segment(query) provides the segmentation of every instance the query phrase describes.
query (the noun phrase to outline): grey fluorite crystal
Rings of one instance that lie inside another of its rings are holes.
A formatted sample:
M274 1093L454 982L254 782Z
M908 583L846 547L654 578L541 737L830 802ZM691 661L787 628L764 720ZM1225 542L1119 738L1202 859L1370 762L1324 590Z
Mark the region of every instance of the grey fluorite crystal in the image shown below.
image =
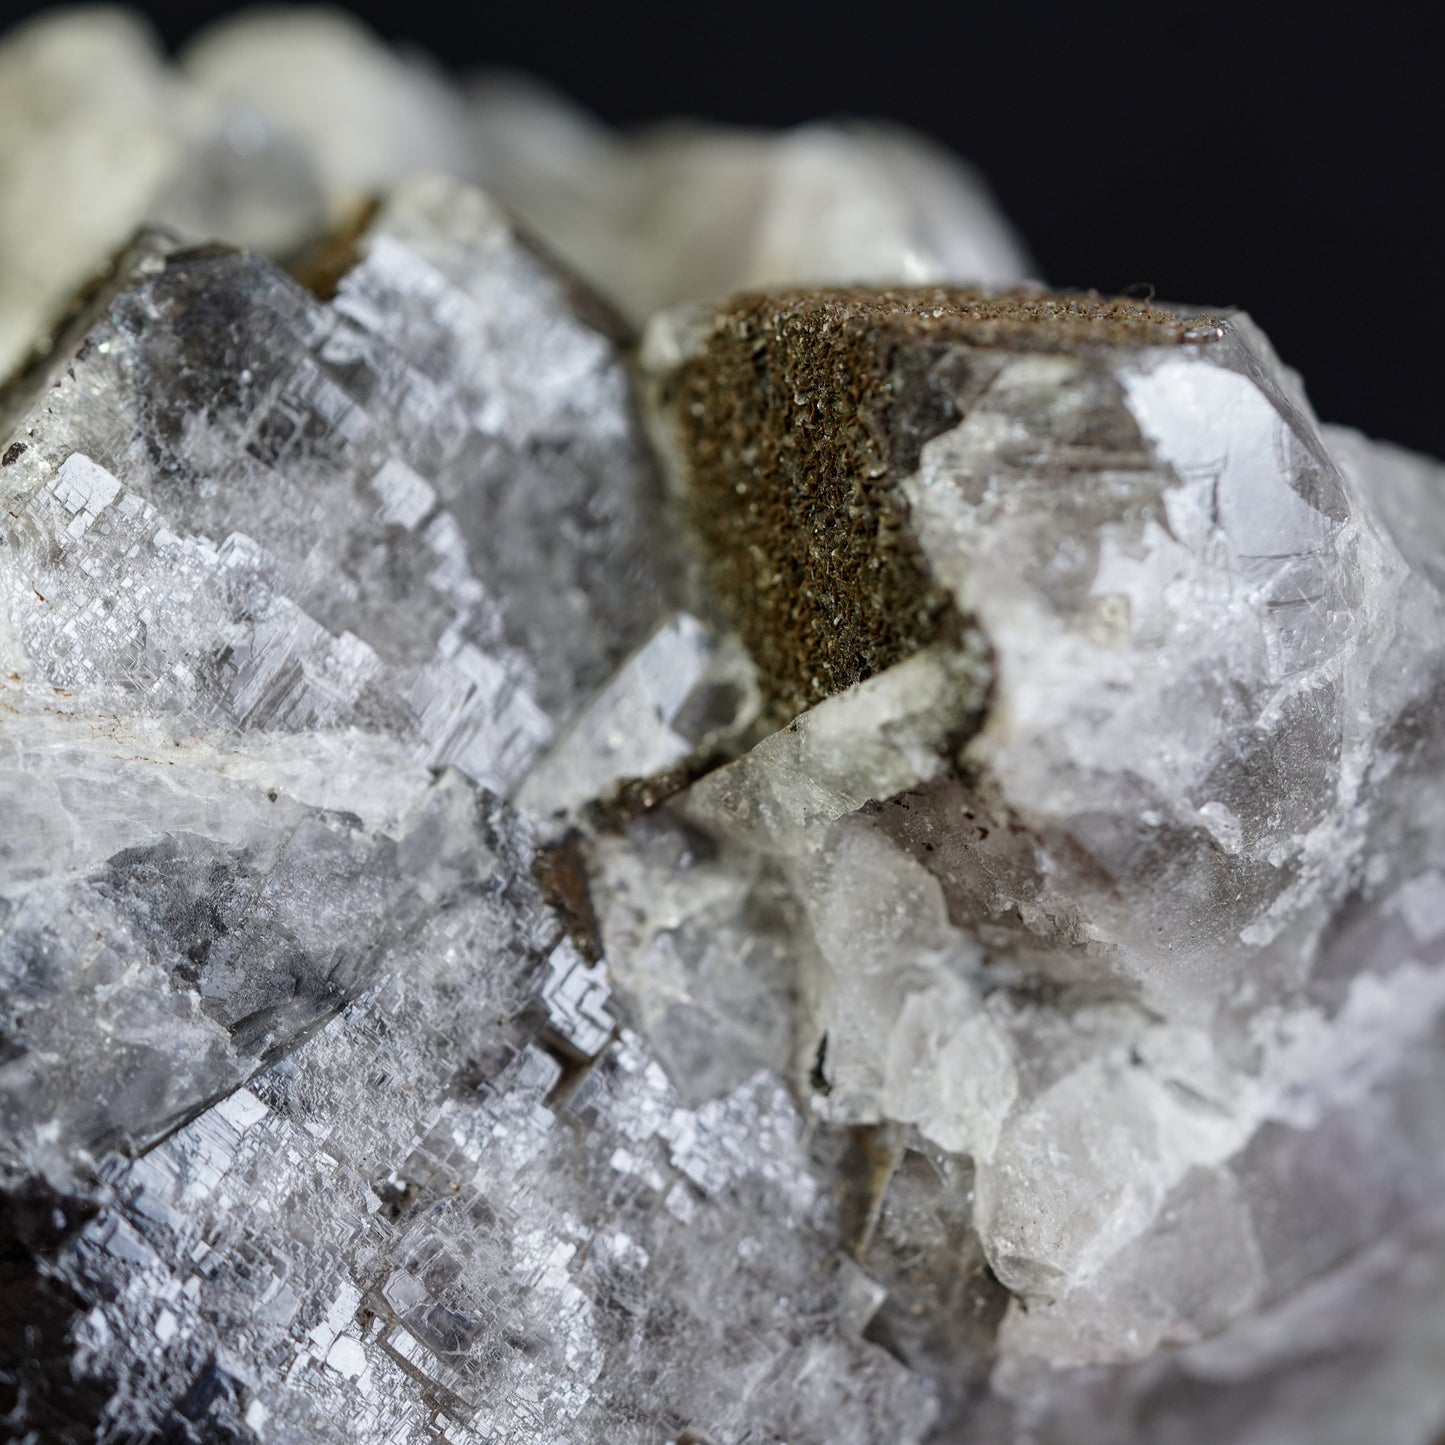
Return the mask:
M568 875L541 862L527 826L499 802L628 649L662 619L675 581L666 505L640 441L613 339L573 308L573 290L474 192L430 181L402 189L378 216L329 304L251 255L140 244L45 368L15 388L5 469L5 896L0 953L5 998L1 1168L22 1289L12 1424L41 1438L429 1439L534 1441L570 1430L615 1442L675 1435L697 1420L738 1441L770 1431L865 1442L877 1426L916 1439L935 1412L928 1389L863 1336L877 1288L834 1248L834 1196L783 1081L756 1070L690 1109L612 1007L594 936L547 905L537 878ZM692 648L706 683L705 630L685 617L657 633Z
M625 145L511 80L461 96L333 17L243 19L164 72L114 17L60 18L10 44L42 81L75 60L56 36L129 37L111 78L149 103L91 99L151 138L31 296L0 294L0 344L143 216L285 252L378 184L384 199L292 276L259 253L147 231L122 251L0 401L0 1415L17 1440L797 1445L1431 1445L1445 1427L1445 1052L1445 468L1314 421L1299 384L1244 315L905 282L1017 279L1017 253L947 163L879 131L815 127L782 141L676 132ZM547 256L548 242L638 317L750 283L808 283L660 313L642 338ZM463 182L403 176L428 164L486 174L545 240ZM394 125L365 104L383 85Z
M423 182L400 193L374 224L362 259L327 306L255 256L140 244L53 362L16 389L5 469L5 621L0 656L17 715L9 728L6 875L15 883L1 947L27 1061L9 1070L6 1154L146 1143L324 1019L364 986L386 942L415 926L415 887L392 839L428 785L428 770L453 765L488 789L506 790L663 606L667 565L656 495L612 342L567 308L564 285L475 193ZM85 1047L89 1078L64 1102L51 1090L78 1086L64 1039L94 1009L104 1013L105 1048ZM516 570L493 523L547 567L496 590ZM159 996L115 985L144 966ZM563 527L536 513L543 495L568 512ZM593 606L603 571L619 585ZM134 1036L118 1022L135 1001Z

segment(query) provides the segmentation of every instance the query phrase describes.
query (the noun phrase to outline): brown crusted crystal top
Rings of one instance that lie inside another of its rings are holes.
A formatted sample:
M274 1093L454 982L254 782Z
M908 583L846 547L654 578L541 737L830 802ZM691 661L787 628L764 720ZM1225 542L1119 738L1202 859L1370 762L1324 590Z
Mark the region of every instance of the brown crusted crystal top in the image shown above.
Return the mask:
M716 327L725 328L769 315L779 324L798 322L811 326L878 327L921 340L952 340L992 348L1028 350L1068 350L1097 346L1167 346L1209 343L1223 334L1216 318L1206 315L1183 317L1170 310L1127 298L1102 296L1095 292L1068 294L1023 289L999 293L955 286L885 289L840 288L743 293L724 304L716 314Z
M958 419L928 373L928 359L951 345L997 350L1091 352L1105 348L1198 345L1223 335L1213 317L1188 318L1129 299L931 287L887 290L841 289L743 294L722 305L670 386L694 511L717 596L752 652L776 715L789 715L881 670L965 621L928 570L908 524L907 504L896 484L915 464L921 443Z

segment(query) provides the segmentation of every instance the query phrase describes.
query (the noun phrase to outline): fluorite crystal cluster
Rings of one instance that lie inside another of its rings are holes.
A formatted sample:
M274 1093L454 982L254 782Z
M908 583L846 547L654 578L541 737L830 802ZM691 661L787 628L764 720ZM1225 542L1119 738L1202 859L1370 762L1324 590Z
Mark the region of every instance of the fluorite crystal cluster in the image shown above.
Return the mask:
M92 11L40 21L0 47L0 352L17 367L0 401L0 1419L15 1440L584 1445L1434 1445L1445 1416L1445 467L1315 422L1299 382L1244 315L1044 292L973 178L920 141L884 127L827 125L776 137L674 127L622 141L516 77L458 88L331 14L243 16L167 67L125 15Z

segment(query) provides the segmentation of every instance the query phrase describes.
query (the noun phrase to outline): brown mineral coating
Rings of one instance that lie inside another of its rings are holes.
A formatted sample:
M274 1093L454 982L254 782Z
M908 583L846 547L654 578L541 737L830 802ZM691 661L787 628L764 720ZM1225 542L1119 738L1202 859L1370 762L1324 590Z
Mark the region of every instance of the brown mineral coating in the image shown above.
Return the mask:
M914 469L922 442L958 421L954 403L929 370L947 348L1088 353L1104 348L1197 345L1220 334L1211 317L1187 318L1130 300L1021 291L999 294L954 288L785 291L739 295L717 310L699 349L681 367L667 398L675 410L693 510L714 592L753 654L771 710L782 719L893 664L950 631L967 627L948 594L931 576L912 533L898 481Z
M382 210L382 199L373 195L359 203L345 220L324 234L288 265L292 277L321 301L334 301L345 277L363 261L370 244L372 230ZM567 303L579 318L619 348L635 345L635 331L612 305L578 277L519 219L508 213L513 236L519 247L533 255L563 290Z
M380 209L380 201L373 197L361 202L343 223L317 241L291 268L294 278L320 300L329 302L335 299L341 281L361 260L366 235Z
M596 964L602 956L599 926L593 906L585 857L578 836L572 835L553 845L539 849L532 870L545 901L556 913L579 952L588 963Z

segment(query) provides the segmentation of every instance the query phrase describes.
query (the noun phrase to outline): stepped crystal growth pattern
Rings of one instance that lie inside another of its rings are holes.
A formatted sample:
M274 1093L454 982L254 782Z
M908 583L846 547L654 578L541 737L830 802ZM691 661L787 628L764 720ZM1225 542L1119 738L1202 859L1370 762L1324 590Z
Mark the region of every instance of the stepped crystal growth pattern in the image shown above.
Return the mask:
M778 137L671 127L624 141L515 76L455 86L333 14L277 12L229 20L169 67L127 15L80 11L41 19L0 44L9 168L0 173L0 363L37 348L0 397L0 1417L16 1440L705 1445L1435 1445L1445 1414L1445 467L1315 421L1300 384L1246 317L1043 292L975 180L921 141L882 126L820 125Z

